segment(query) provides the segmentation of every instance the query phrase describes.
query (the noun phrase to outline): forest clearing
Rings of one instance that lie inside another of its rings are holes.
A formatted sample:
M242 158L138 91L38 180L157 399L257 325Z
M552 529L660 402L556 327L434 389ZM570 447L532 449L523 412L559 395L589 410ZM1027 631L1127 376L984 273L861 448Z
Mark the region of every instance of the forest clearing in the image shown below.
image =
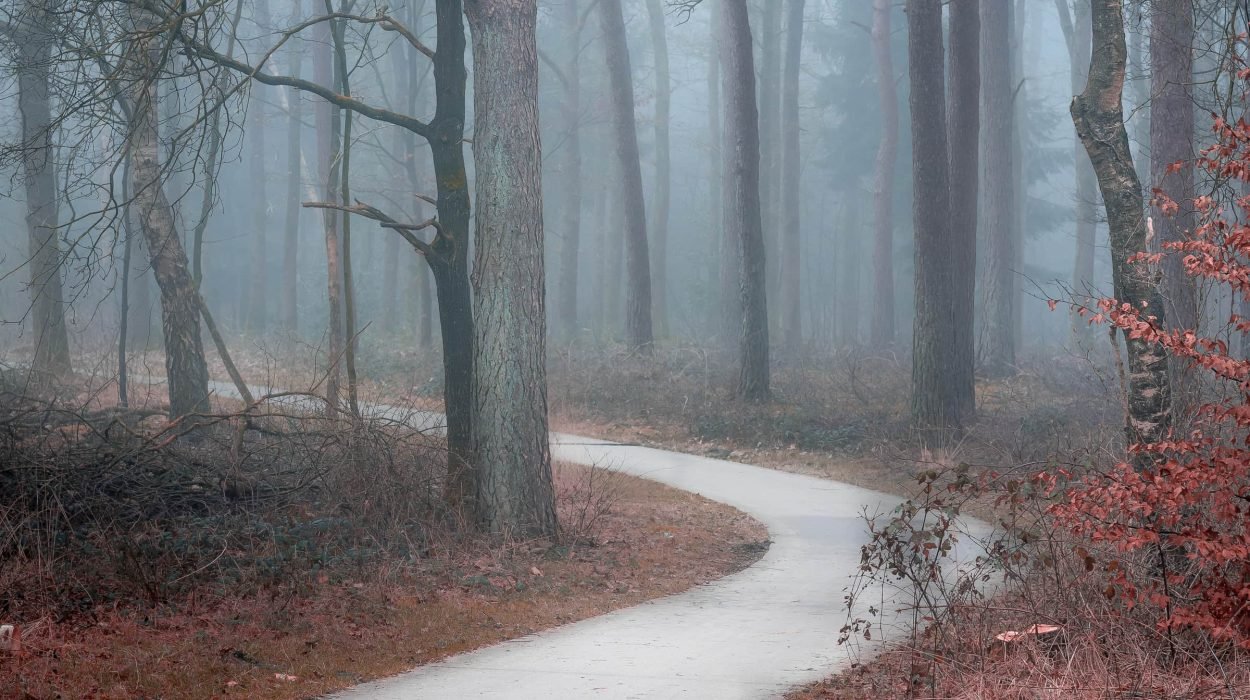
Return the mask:
M1250 693L1250 3L1226 0L0 0L0 275L0 698L930 698L1240 698Z

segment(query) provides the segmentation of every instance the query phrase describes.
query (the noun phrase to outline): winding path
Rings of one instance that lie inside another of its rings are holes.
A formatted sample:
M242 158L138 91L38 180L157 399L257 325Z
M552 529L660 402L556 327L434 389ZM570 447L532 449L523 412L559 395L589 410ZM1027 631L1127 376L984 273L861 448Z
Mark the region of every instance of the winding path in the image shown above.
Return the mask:
M766 524L773 544L763 558L749 568L689 591L459 655L389 678L364 684L331 697L341 700L458 700L462 698L552 699L609 698L775 698L793 687L821 679L849 665L854 656L873 652L884 640L879 637L852 647L837 644L840 629L848 619L844 598L868 533L862 515L892 510L899 498L846 484L727 461L569 435L552 434L554 459L613 468L728 504ZM442 416L375 404L373 411L425 427L441 425ZM885 629L904 629L905 620L891 620L890 590L865 601L886 610ZM212 389L220 395L236 396L231 385L215 383ZM970 546L955 555L965 560L976 554Z

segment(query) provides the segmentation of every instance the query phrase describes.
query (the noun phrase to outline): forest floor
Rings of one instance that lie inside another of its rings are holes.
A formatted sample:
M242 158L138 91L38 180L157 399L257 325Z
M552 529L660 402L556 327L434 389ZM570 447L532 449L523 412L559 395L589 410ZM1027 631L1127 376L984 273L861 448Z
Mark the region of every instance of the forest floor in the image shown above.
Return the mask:
M153 603L120 591L108 601L108 582L99 583L95 603L72 611L44 609L29 595L1 601L7 610L0 623L19 625L23 632L21 654L0 653L0 698L198 698L202 697L307 698L412 668L447 656L675 593L745 568L766 551L767 532L758 522L727 506L635 477L572 465L557 465L555 472L562 520L571 526L560 541L491 541L448 534L417 556L383 556L364 566L309 571L245 590L211 579ZM313 522L315 503L287 504L283 515ZM113 400L103 391L88 401L96 411ZM132 406L157 401L132 388ZM232 559L230 566L258 566L258 562ZM101 571L99 578L118 576L117 571Z
M734 373L730 356L695 348L668 348L647 359L616 350L591 350L569 346L553 348L549 361L551 423L554 430L720 458L827 478L912 498L919 490L918 477L966 462L976 474L1001 469L1043 470L1058 464L1079 469L1112 462L1123 452L1115 373L1075 355L1031 358L1012 379L978 383L978 421L936 449L908 427L908 366L893 356L849 350L775 364L772 401L759 405L736 402L729 392ZM1033 579L1053 572L1029 573L1016 584L1022 591L980 602L877 657L792 695L793 700L899 697L1057 697L1211 698L1240 696L1250 689L1250 660L1235 652L1219 656L1160 637L1141 616L1106 599L1097 572L1086 572L1068 543L1057 542L1057 568L1071 568L1059 586ZM388 401L406 401L430 410L441 410L441 377L436 354L394 353L362 347L362 396ZM1028 644L1014 651L996 646L994 635L1042 621L1064 624L1064 654ZM244 359L247 377L285 387L309 380L289 373L270 350ZM994 521L1002 510L984 499L963 504L964 511Z

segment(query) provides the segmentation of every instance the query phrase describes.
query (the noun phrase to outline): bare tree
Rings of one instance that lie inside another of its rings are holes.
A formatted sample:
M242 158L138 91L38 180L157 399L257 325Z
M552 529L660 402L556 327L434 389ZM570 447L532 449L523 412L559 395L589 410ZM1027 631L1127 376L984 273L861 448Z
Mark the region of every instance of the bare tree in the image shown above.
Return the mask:
M1147 251L1147 225L1142 190L1134 167L1123 117L1122 102L1127 53L1121 0L1093 0L1092 11L1093 50L1085 90L1072 101L1071 112L1075 126L1095 171L1105 204L1110 232L1114 295L1117 300L1163 320L1164 311L1158 287L1159 271L1145 262L1129 262L1135 254ZM1128 414L1126 418L1126 434L1130 443L1155 443L1165 436L1171 421L1171 396L1167 357L1159 346L1137 338L1125 337L1128 362Z
M609 81L617 164L620 180L625 226L627 295L625 329L626 341L633 349L649 351L653 342L652 309L652 287L648 246L646 212L637 139L632 71L621 4L623 0L598 0Z
M475 363L480 375L474 390L474 448L479 516L488 531L553 537L557 530L548 430L545 336L544 261L536 35L537 0L469 0L465 7L473 39L476 196L478 202L474 269Z
M200 308L198 291L189 270L187 258L175 225L173 212L162 188L163 173L157 128L157 77L163 48L160 19L147 9L132 5L128 10L133 29L128 57L128 75L129 129L127 151L131 161L130 184L137 220L147 242L153 270L160 288L170 415L176 418L209 410L208 373L200 333Z
M719 0L720 24L723 32L720 42L720 53L723 70L722 87L725 109L724 118L725 226L737 241L741 319L739 342L739 377L736 390L738 397L753 401L765 400L770 396L769 333L765 273L766 265L760 206L760 170L759 125L756 105L754 59L746 0Z

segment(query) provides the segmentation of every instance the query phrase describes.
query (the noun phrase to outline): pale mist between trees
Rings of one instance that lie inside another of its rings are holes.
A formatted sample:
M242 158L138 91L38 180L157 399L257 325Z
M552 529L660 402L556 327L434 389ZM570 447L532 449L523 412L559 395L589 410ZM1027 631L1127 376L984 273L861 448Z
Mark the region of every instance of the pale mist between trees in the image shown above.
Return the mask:
M618 361L643 363L666 348L694 348L733 367L722 388L742 401L769 401L771 371L854 349L900 356L912 369L911 419L923 430L949 430L976 420L975 379L1011 376L1027 360L1113 354L1105 336L1046 300L1151 299L1184 327L1226 318L1231 298L1187 285L1175 264L1164 264L1162 286L1124 266L1127 256L1176 237L1193 223L1150 213L1152 185L1181 201L1206 184L1166 165L1192 156L1207 113L1241 109L1230 89L1226 39L1239 3L998 0L242 0L234 1L29 0L0 2L6 195L0 215L0 359L47 382L72 372L113 376L122 387L140 376L166 376L172 417L207 411L211 379L244 383L275 369L315 385L330 410L356 413L374 369L430 357L442 369L410 380L445 402L448 462L445 494L485 530L553 531L546 383L549 354L571 348L616 349ZM1134 380L1167 386L1165 360L1131 341L1126 349ZM1165 423L1167 390L1151 405L1133 405L1136 430L1146 437ZM291 367L294 356L316 358L315 366ZM1112 145L1086 135L1123 133Z

